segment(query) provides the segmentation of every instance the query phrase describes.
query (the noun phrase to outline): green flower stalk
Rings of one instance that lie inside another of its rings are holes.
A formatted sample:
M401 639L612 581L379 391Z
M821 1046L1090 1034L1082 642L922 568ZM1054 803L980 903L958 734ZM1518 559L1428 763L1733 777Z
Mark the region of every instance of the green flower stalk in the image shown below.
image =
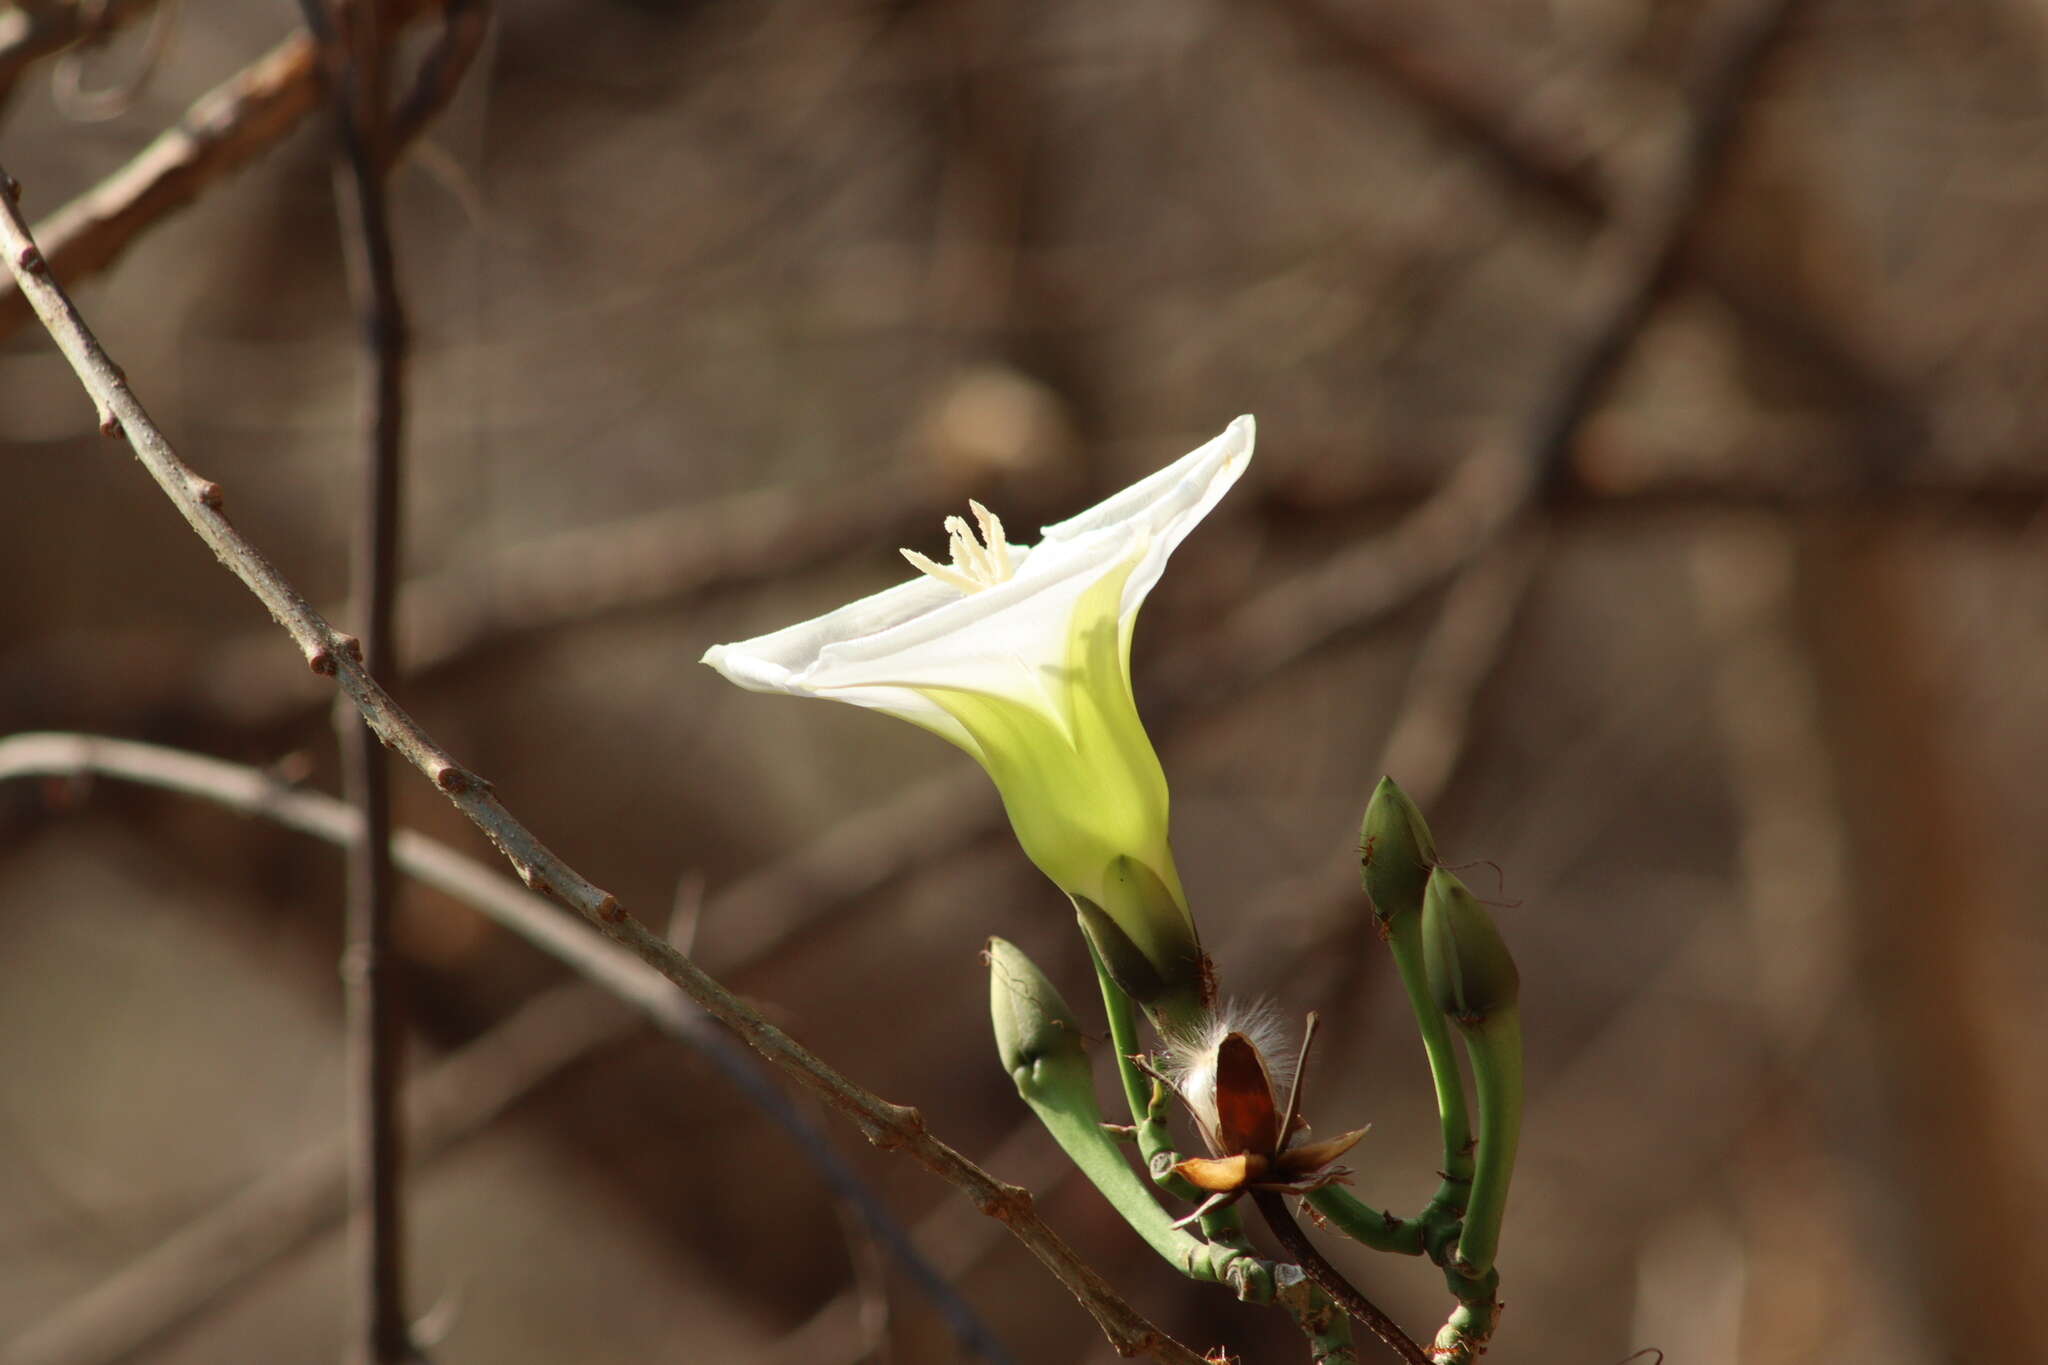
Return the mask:
M988 943L992 1020L1000 1057L1022 1097L1070 1159L1160 1256L1192 1278L1229 1284L1243 1298L1267 1302L1275 1293L1269 1269L1241 1247L1212 1242L1175 1225L1104 1127L1080 1025L1055 987L1019 949L999 937Z
M1137 612L1176 547L1240 476L1252 456L1254 422L1242 416L1213 441L1075 518L1044 528L1037 546L1012 545L995 515L970 503L977 526L949 518L951 565L905 550L922 576L817 618L756 639L713 647L703 659L742 688L838 700L892 714L934 732L972 755L994 779L1019 843L1034 863L1073 900L1093 944L1119 983L1161 1024L1181 1023L1209 1002L1206 964L1168 843L1168 786L1137 712L1130 676L1130 649Z
M1432 996L1426 969L1422 926L1424 893L1438 859L1431 832L1417 807L1391 777L1382 777L1368 805L1361 828L1362 880L1406 991L1432 1073L1442 1132L1445 1182L1431 1213L1447 1218L1461 1212L1474 1167L1471 1134L1462 1075L1444 1016Z
M1454 875L1439 867L1431 875L1423 898L1422 935L1428 984L1437 1005L1461 1030L1473 1072L1479 1124L1475 1171L1456 1251L1456 1268L1466 1276L1481 1277L1493 1268L1519 1136L1522 1108L1522 1055L1518 970L1485 907Z

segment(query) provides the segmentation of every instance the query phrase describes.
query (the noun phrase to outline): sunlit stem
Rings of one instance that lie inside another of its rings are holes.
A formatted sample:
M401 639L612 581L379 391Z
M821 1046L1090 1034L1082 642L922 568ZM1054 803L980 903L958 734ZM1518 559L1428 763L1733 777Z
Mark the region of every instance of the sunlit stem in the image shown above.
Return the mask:
M1307 1203L1331 1225L1352 1239L1377 1251L1418 1256L1425 1254L1424 1225L1421 1220L1403 1220L1361 1201L1340 1186L1329 1185L1306 1196Z

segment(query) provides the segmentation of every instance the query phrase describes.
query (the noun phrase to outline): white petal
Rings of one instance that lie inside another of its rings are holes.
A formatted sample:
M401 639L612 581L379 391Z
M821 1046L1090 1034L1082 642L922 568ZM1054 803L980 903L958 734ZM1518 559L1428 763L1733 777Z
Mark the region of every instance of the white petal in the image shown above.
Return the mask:
M1079 515L1042 529L1045 544L1083 537L1109 526L1139 524L1148 528L1152 538L1142 561L1127 580L1122 600L1125 617L1135 612L1158 579L1174 549L1236 482L1252 458L1256 433L1254 417L1244 414L1233 421L1222 433L1184 457Z
M1129 567L1119 609L1126 623L1157 579L1173 549L1236 481L1251 457L1255 431L1248 415L1190 454L1082 514L1046 528L1044 541L1036 547L1008 545L1011 575L971 594L924 576L771 634L710 649L703 660L736 684L752 690L831 698L896 714L937 732L975 753L977 748L956 721L917 690L926 687L962 688L1002 696L1057 715L1075 608L1082 595L1106 574ZM969 571L997 567L1002 556L1000 523L976 507L988 544L977 543L961 518L948 519L956 560Z

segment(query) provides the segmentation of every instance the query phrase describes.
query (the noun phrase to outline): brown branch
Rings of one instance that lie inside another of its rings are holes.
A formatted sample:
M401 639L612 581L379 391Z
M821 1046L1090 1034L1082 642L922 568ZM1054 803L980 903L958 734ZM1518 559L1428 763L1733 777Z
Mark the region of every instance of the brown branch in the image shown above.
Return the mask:
M477 910L588 978L595 986L638 1011L654 1028L702 1053L765 1115L782 1130L842 1203L863 1218L878 1244L894 1254L912 1283L933 1300L965 1347L993 1362L1007 1358L991 1333L819 1130L729 1035L684 1001L671 984L620 950L581 929L546 902L478 862L420 834L399 832L394 845L394 860L408 875ZM0 782L36 776L108 777L195 797L349 849L361 841L361 813L333 798L292 788L257 770L158 746L74 734L30 733L0 739ZM288 1226L302 1239L333 1222L341 1210L327 1202L310 1202L301 1182L264 1189L264 1198L245 1206L241 1202L175 1236L178 1254L153 1252L117 1275L141 1283L110 1295L125 1303L122 1329L110 1337L104 1325L83 1337L85 1344L119 1338L140 1342L172 1327L236 1280L253 1273L298 1243L281 1240ZM500 1104L420 1139L433 1151L490 1120L504 1105ZM345 1146L323 1144L319 1166L339 1183ZM212 1263L220 1242L235 1249L234 1257L214 1267L182 1265L189 1256ZM408 1112L439 1084L430 1077L407 1091ZM83 1347L61 1360L92 1365L119 1353L94 1354ZM245 1244L235 1239L234 1228L277 1229ZM532 1076L535 1086L575 1060L571 1055ZM586 1052L621 1035L615 1030L592 1037ZM72 1319L73 1307L59 1307L52 1318ZM12 1356L0 1353L0 1365L17 1365ZM526 1010L498 1030L517 1027Z
M51 269L74 283L106 269L144 233L283 140L318 105L322 75L314 45L306 34L296 34L193 103L179 122L158 136L121 168L53 213L36 233ZM10 335L36 315L18 288L0 279L0 340ZM406 0L394 6L393 32L428 7L428 0ZM131 0L115 8L131 13L142 6Z
M1254 1190L1251 1197L1276 1238L1314 1283L1359 1321L1365 1324L1392 1352L1410 1365L1429 1365L1429 1358L1421 1347L1326 1260L1296 1222L1287 1208L1283 1194L1265 1190Z
M460 764L409 717L363 667L358 643L336 631L222 515L220 486L197 475L179 459L47 270L12 200L0 194L0 252L95 402L103 432L122 434L173 505L222 561L268 608L316 672L333 677L381 739L430 780L503 853L527 886L573 909L684 990L691 999L850 1120L877 1145L900 1149L958 1188L991 1216L1001 1219L1091 1313L1117 1349L1183 1365L1198 1365L1200 1358L1134 1311L1032 1211L1029 1193L990 1176L926 1130L921 1115L861 1088L768 1022L545 846L500 803L486 782Z
M1586 218L1604 216L1612 206L1612 191L1600 170L1598 150L1582 132L1582 121L1559 116L1511 73L1504 53L1481 51L1479 41L1465 34L1452 41L1426 10L1404 4L1338 5L1328 0L1283 0L1279 7L1314 44L1311 55L1344 60L1395 90L1435 121L1485 155L1507 178Z
M1243 606L1207 637L1174 656L1173 667L1189 679L1228 677L1221 666L1229 658L1254 658L1273 669L1357 619L1381 616L1431 588L1479 554L1517 519L1570 487L1572 443L1669 283L1701 206L1721 171L1752 78L1790 9L1790 0L1747 0L1722 15L1699 60L1692 114L1678 148L1657 184L1596 243L1583 315L1548 384L1508 444L1471 455L1430 499L1389 533L1362 540L1316 570Z
M444 0L440 31L420 64L409 92L390 112L387 150L404 147L417 137L451 101L482 44L491 18L491 0Z
M767 488L699 504L644 513L506 546L479 546L451 556L446 567L409 579L398 588L398 645L413 678L450 666L485 646L517 635L585 622L606 614L670 603L720 587L759 581L810 568L887 539L909 509L933 506L931 474L899 465L847 484ZM232 638L171 685L180 700L195 707L229 710L239 725L271 722L303 710L316 694L296 676L265 667L276 646L266 630Z
M365 660L394 681L403 667L396 646L395 606L401 539L401 501L409 328L399 282L387 195L386 35L380 0L338 1L331 14L326 0L302 0L301 10L320 55L333 114L337 218L365 352L363 495L351 572ZM352 1237L358 1292L359 1358L371 1365L399 1365L417 1357L405 1308L404 1163L400 1094L405 1066L402 985L392 943L395 876L391 853L390 772L382 746L351 709L337 706L335 717L349 799L361 815L361 833L348 852L345 972L355 1216Z
M1480 151L1503 175L1580 220L1596 223L1619 216L1626 199L1599 169L1596 150L1581 131L1587 119L1561 114L1526 81L1514 76L1504 53L1482 51L1484 44L1466 34L1453 39L1419 7L1398 4L1338 5L1328 0L1284 0L1282 7L1322 54L1345 60L1402 94L1441 126ZM1687 276L1715 292L1743 321L1815 368L1860 409L1905 417L1910 403L1864 344L1787 296L1783 281L1759 281L1734 255L1711 241L1684 243L1679 254Z
M156 0L64 0L57 4L46 0L41 3L17 4L0 13L0 112L4 108L20 78L35 62L81 43L100 41L150 10Z

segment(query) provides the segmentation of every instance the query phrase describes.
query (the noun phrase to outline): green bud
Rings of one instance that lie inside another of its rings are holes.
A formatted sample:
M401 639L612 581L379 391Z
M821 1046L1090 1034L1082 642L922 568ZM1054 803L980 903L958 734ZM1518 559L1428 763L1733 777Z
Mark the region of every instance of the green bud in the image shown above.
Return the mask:
M1383 777L1371 798L1362 824L1360 844L1364 886L1379 918L1386 921L1398 915L1419 913L1423 904L1425 886L1438 859L1433 839L1420 811L1391 777Z
M1002 1065L1022 1084L1042 1067L1077 1063L1085 1070L1087 1066L1080 1023L1052 983L1016 946L998 936L990 938L986 952L991 974L991 1016Z
M1451 873L1439 867L1429 876L1422 907L1422 936L1427 979L1437 1007L1463 1026L1477 1025L1496 1012L1514 1007L1519 995L1519 973L1492 920L1480 901Z

